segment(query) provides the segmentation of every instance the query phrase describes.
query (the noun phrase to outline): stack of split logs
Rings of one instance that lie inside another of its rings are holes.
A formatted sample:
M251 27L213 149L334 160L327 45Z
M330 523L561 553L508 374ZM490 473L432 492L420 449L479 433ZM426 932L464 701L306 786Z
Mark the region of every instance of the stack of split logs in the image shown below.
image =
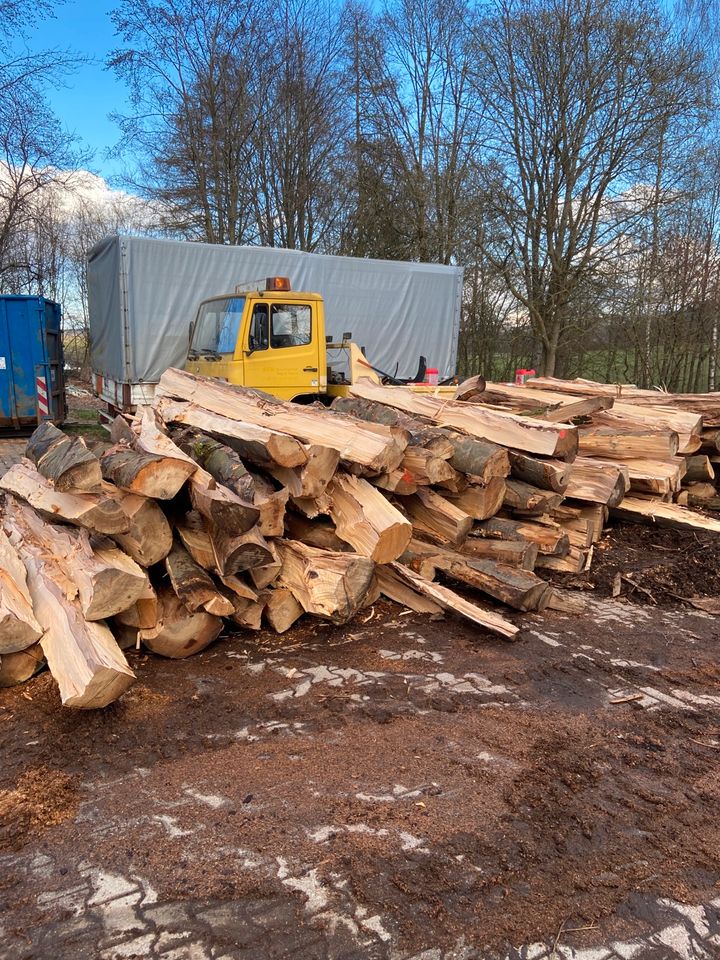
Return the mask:
M519 630L497 607L498 601L519 612L566 604L541 575L546 571L580 572L587 567L610 509L720 531L720 526L673 502L703 441L700 416L674 406L625 404L602 392L578 393L465 382L452 400L364 380L330 408L296 405L173 369L162 378L152 407L141 408L133 420L116 419L108 443L90 446L44 423L29 440L26 459L0 478L3 501L0 540L0 686L20 682L48 663L66 706L102 707L120 696L135 679L122 650L142 646L165 657L182 658L204 649L227 626L284 633L304 613L342 624L383 596L430 616L449 611L510 640Z

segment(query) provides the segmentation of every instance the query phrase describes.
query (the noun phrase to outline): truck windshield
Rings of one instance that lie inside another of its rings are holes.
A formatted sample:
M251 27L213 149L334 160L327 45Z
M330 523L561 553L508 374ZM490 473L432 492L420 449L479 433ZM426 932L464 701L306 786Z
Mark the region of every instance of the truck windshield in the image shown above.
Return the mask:
M245 305L245 297L228 297L207 301L201 305L194 326L191 351L195 353L223 354L234 353L239 327Z

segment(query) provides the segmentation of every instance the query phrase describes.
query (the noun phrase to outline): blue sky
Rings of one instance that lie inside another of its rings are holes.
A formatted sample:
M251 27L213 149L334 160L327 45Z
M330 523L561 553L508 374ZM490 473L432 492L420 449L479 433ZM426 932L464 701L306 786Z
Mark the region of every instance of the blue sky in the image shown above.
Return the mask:
M127 96L126 88L103 65L109 51L118 44L109 14L116 4L107 0L68 0L56 8L56 16L38 22L27 31L26 45L32 51L55 48L69 48L98 62L86 65L75 74L67 78L65 86L48 91L50 101L57 116L66 128L76 133L83 143L93 150L95 157L88 167L108 179L120 175L123 166L117 160L109 161L103 153L116 144L120 135L117 127L107 117L112 110L123 112Z

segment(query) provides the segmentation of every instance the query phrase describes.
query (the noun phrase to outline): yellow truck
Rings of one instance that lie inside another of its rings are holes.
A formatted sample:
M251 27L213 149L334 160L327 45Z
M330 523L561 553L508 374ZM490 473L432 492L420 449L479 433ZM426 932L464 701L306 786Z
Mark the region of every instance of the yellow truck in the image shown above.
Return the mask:
M259 389L281 399L303 402L346 395L351 384L361 377L394 383L406 383L374 368L347 332L339 342L331 342L326 336L323 297L318 293L293 291L288 277L268 277L264 289L237 287L235 292L203 300L191 326L188 354L185 369L195 374L222 379L230 383ZM428 374L432 382L417 384L414 389L424 390L435 389L437 384L436 370L427 371L421 356L417 374L410 382L423 381ZM450 388L439 387L439 391L453 394Z
M348 257L273 248L228 246L144 237L107 236L89 251L87 262L90 356L95 392L108 406L108 417L152 402L157 383L168 367L179 367L263 389L282 397L303 400L321 398L346 391L349 382L378 368L416 381L425 379L417 368L419 355L425 355L428 367L438 368L440 381L455 373L463 291L463 270L457 266ZM274 279L268 286L265 277L290 276L294 290Z

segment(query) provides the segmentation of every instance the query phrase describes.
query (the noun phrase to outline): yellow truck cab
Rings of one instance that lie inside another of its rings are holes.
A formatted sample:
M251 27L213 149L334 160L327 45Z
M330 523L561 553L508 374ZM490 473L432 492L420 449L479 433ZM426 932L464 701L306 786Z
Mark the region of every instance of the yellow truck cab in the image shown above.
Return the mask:
M285 400L312 400L326 394L339 395L353 378L353 369L362 368L354 374L378 379L358 348L347 339L337 344L326 343L323 297L319 293L291 292L289 278L271 277L266 280L265 289L244 289L239 286L234 293L213 297L202 302L191 328L189 349L185 369L193 373L225 380L230 383L259 389ZM328 385L327 349L346 351L348 374L336 378L342 382Z

